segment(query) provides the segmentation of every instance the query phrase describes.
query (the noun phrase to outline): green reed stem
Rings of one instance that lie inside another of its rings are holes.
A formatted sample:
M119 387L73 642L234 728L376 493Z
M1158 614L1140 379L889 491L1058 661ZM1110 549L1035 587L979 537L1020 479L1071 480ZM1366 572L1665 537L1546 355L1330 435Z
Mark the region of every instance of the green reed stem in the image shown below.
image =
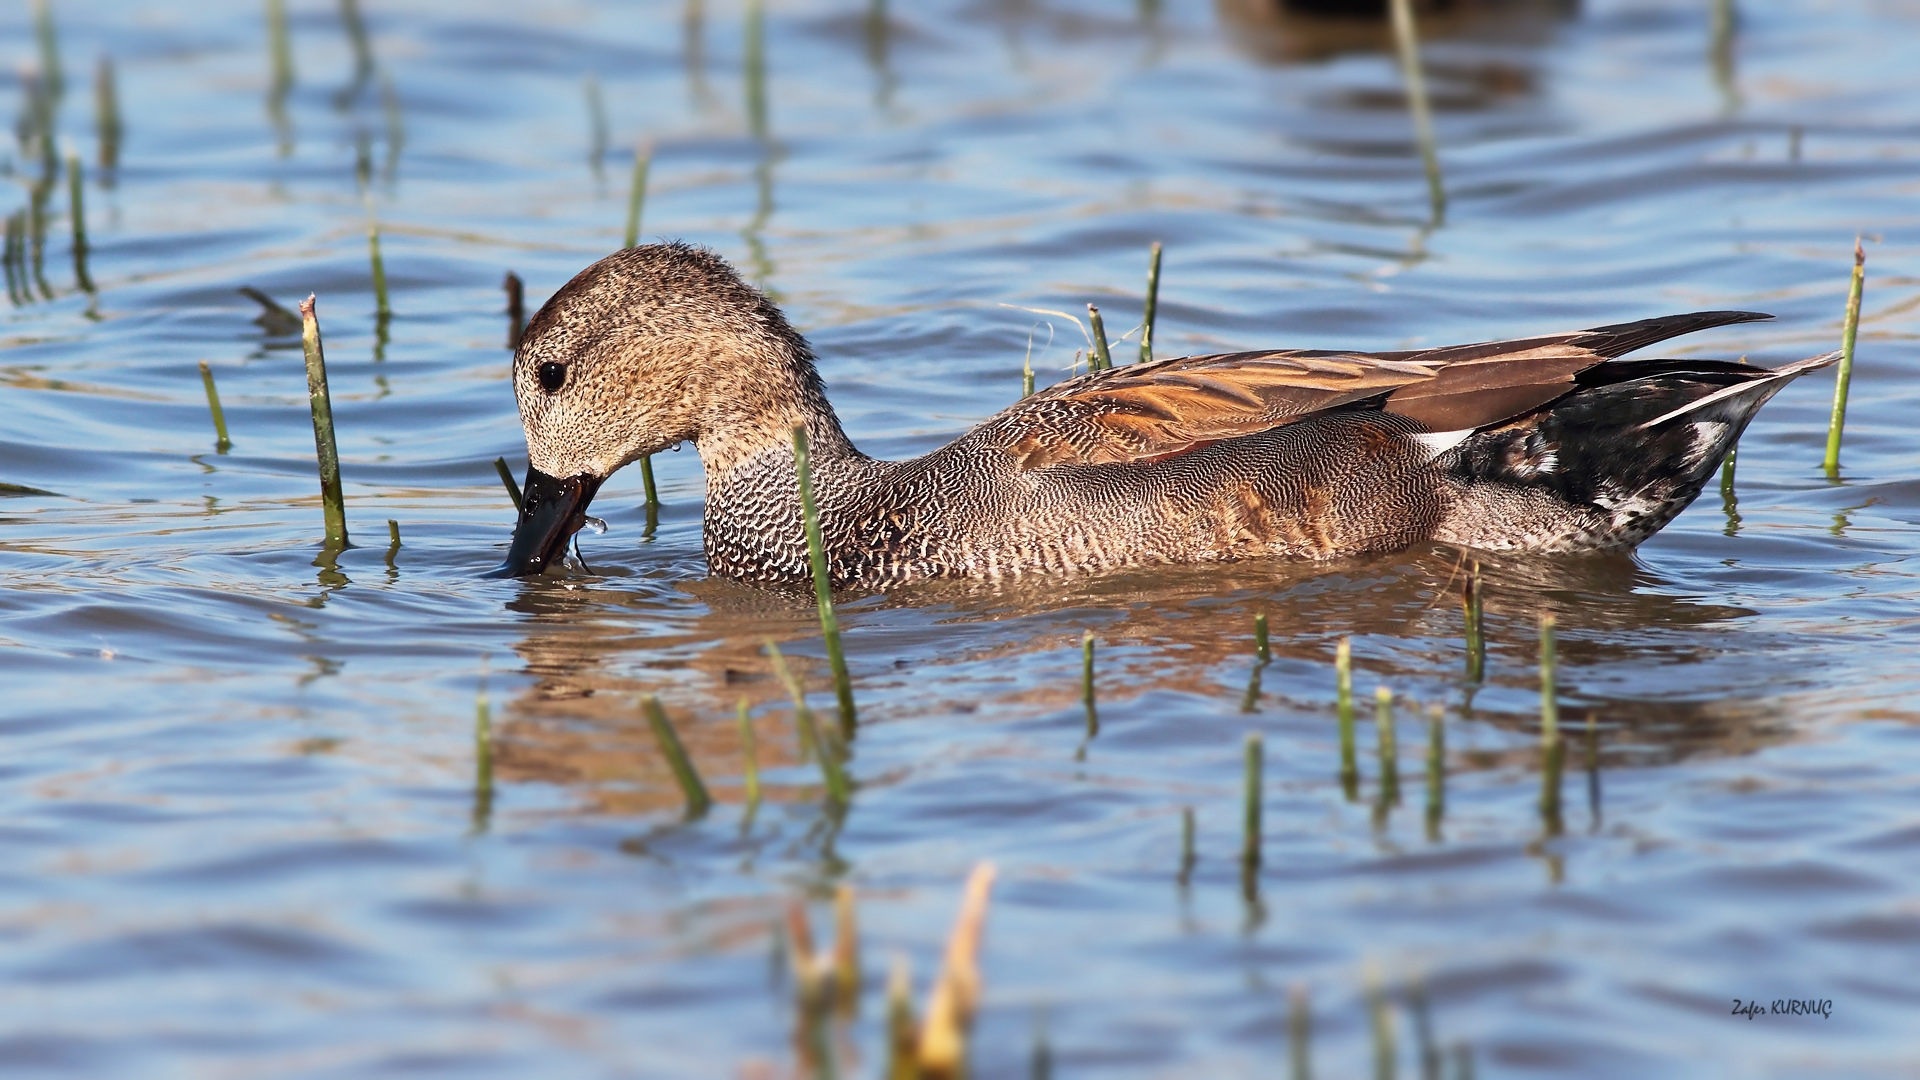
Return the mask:
M841 748L838 743L827 741L817 726L812 712L806 704L804 687L789 668L777 646L770 639L764 643L777 676L787 688L794 702L796 728L805 748L811 748L819 762L830 800L839 805L845 805L850 799L850 786L840 759Z
M1246 735L1244 752L1243 835L1242 863L1248 867L1257 867L1261 861L1262 837L1262 812L1264 749L1263 736L1257 732L1251 732Z
M504 457L497 457L494 463L497 472L517 511L524 511L524 499L521 490L516 482Z
M646 194L652 149L650 144L644 144L636 148L630 188L623 248L633 248L638 243L643 207Z
M1556 689L1557 662L1555 633L1557 621L1553 615L1547 614L1540 617L1540 647L1541 713L1541 735L1543 748L1559 742L1559 731Z
M1842 356L1837 369L1835 389L1823 467L1829 479L1838 479L1839 455L1847 405L1864 282L1864 250L1857 236L1842 339Z
M392 550L396 550L401 547L401 538L397 520L393 519L388 519L390 542L390 555Z
M1289 1014L1288 1018L1290 1070L1290 1080L1311 1080L1311 1019L1309 994L1305 984L1295 983L1289 989Z
M1417 970L1409 979L1405 991L1406 1004L1411 1016L1416 1048L1416 1056L1420 1063L1421 1077L1438 1078L1441 1074L1441 1060L1439 1051L1434 1039L1430 1003L1424 980Z
M1436 705L1429 714L1426 765L1426 795L1425 812L1429 839L1437 841L1439 826L1444 817L1445 801L1445 744L1443 712Z
M1157 309L1157 298L1159 289L1162 255L1162 244L1157 241L1151 245L1149 274L1143 312L1143 326L1140 353L1141 363L1153 360L1153 338Z
M44 300L51 301L55 296L54 290L45 277L44 264L47 230L47 207L52 183L35 183L28 204L28 226L32 275ZM51 133L42 136L46 141L48 158L44 165L47 177L53 176L59 162L53 155Z
M503 286L507 299L506 313L509 319L509 330L507 348L512 351L518 351L525 325L524 282L510 269L503 280Z
M1248 687L1243 699L1241 711L1245 713L1255 713L1261 691L1261 680L1263 668L1271 661L1266 615L1262 613L1255 616L1255 641L1256 663L1251 672Z
M1196 846L1196 829L1195 814L1192 806L1183 806L1181 812L1181 846L1180 869L1176 879L1184 886L1190 879L1192 870L1197 861Z
M291 87L294 81L294 70L284 0L266 0L269 45L272 73L272 84L275 89L281 91Z
M831 586L818 509L813 488L807 429L803 424L796 424L793 429L796 469L810 562L823 636L833 678L840 716L841 736L851 741L857 729L857 716L839 630L831 596Z
M601 173L608 140L608 128L601 86L596 72L590 72L585 77L584 90L589 117L590 135L589 164L597 179Z
M672 771L685 800L687 818L696 818L704 815L711 805L711 799L689 756L656 696L648 695L643 699L643 708L649 725Z
M1082 697L1087 719L1087 737L1090 739L1098 735L1099 729L1094 678L1094 660L1095 642L1090 630L1083 633L1082 645L1083 659L1082 684Z
M650 455L640 458L640 465L645 497L645 505L649 508L657 508L660 504Z
M68 178L73 256L77 286L84 292L91 294L96 290L87 269L88 242L85 223L83 171L77 152L66 155L66 169Z
M1597 724L1594 710L1589 709L1586 718L1585 763L1588 780L1588 793L1590 828L1595 831L1599 827L1601 815L1601 785L1599 768Z
M344 548L349 542L344 512L343 493L321 334L316 311L316 296L311 294L300 304L303 350L307 373L311 412L315 436L327 546Z
M1029 350L1023 363L1022 398L1031 396L1034 391L1035 383L1035 377L1031 362L1031 346L1029 342Z
M745 762L744 771L744 784L749 814L759 804L761 795L756 734L749 715L749 706L746 697L741 697L738 702L737 719L742 743Z
M18 213L7 217L5 224L4 252L0 256L0 265L4 270L9 301L16 307L22 304L16 281L15 261L19 251Z
M744 66L744 87L749 131L756 141L764 142L768 134L768 116L765 37L765 21L763 0L746 0L743 58Z
M1397 729L1393 713L1393 692L1388 688L1383 686L1376 689L1376 726L1381 775L1381 797L1383 804L1397 805L1400 797L1398 780Z
M911 1001L911 976L909 959L905 954L895 953L891 959L887 995L887 1052L884 1071L880 1074L888 1080L920 1080L917 1049L919 1038Z
M1463 595L1466 629L1467 661L1467 677L1469 681L1477 683L1483 680L1485 668L1485 648L1481 568L1478 560L1470 560Z
M1093 353L1090 357L1090 370L1107 370L1113 367L1109 345L1105 332L1103 319L1097 307L1092 304L1087 304L1090 320Z
M1357 761L1354 708L1352 692L1350 639L1344 637L1338 644L1336 654L1337 704L1341 760L1340 779L1349 801L1357 797L1359 775Z
M1542 814L1552 826L1560 817L1560 781L1564 748L1560 737L1556 687L1557 665L1555 633L1556 619L1551 615L1542 615L1540 619L1541 744L1544 765L1540 803Z
M405 142L404 117L400 98L391 77L383 73L380 78L380 89L383 117L385 123L386 161L383 171L387 183L392 183L396 175L399 158Z
M56 34L48 0L33 0L32 8L44 86L51 100L57 101L64 94L64 82ZM51 138L51 131L44 133Z
M1372 964L1367 964L1363 978L1369 1009L1371 1034L1374 1052L1374 1075L1377 1080L1393 1080L1396 1074L1397 1054L1390 1007L1380 974Z
M115 71L111 57L103 54L97 63L95 77L95 105L96 133L99 146L99 167L104 173L117 169L120 143L123 133L117 98Z
M388 317L392 314L389 302L387 280L381 246L381 232L370 195L366 202L368 217L367 236L369 241L372 283L376 301L376 315L382 318Z
M1438 163L1435 138L1419 49L1418 35L1410 0L1390 0L1391 23L1403 78L1406 84L1409 107L1428 185L1431 211L1436 224L1444 214L1446 201Z
M214 378L207 361L199 361L199 367L217 437L216 448L218 452L224 453L232 445L224 418L224 412L219 399Z
M484 830L490 815L494 794L493 742L489 700L485 691L483 666L481 686L477 690L475 713L474 742L475 750L475 778L473 822L476 831Z

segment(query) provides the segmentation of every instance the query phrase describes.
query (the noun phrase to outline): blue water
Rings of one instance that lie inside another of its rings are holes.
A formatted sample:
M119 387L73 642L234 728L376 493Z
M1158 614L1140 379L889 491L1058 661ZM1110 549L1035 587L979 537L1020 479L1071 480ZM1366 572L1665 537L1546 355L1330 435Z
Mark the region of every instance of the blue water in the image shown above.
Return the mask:
M42 269L0 311L0 481L58 493L0 499L0 1069L18 1076L826 1076L801 1035L783 921L798 900L827 939L833 886L856 892L865 990L856 1016L822 1021L835 1075L880 1075L889 958L908 956L922 1005L971 866L995 863L973 1073L1025 1077L1042 1042L1057 1076L1271 1077L1288 1067L1288 989L1307 993L1317 1076L1375 1069L1368 986L1378 986L1400 1076L1470 1058L1475 1076L1893 1076L1913 1073L1920 797L1913 668L1920 505L1912 453L1920 306L1920 73L1910 61L1920 13L1894 4L1722 4L1708 3L1469 3L1422 16L1445 207L1430 202L1385 24L1285 15L1269 0L1094 2L467 5L364 0L366 78L335 5L292 2L293 79L277 129L264 8L219 0L192 6L55 2L58 139L84 161L90 294L75 274L65 178L45 188ZM940 584L842 603L860 717L851 806L829 809L762 646L777 640L833 715L811 600L707 578L699 544L701 473L692 453L657 458L663 508L650 535L637 472L618 474L594 504L612 531L581 539L590 574L491 581L514 519L491 462L526 463L506 368L503 274L519 273L534 304L621 241L635 145L653 148L642 233L709 244L780 301L818 349L831 395L861 448L892 457L931 449L1017 397L1028 352L1042 386L1066 374L1086 339L1070 313L1097 302L1116 338L1138 323L1149 243L1166 245L1156 349L1161 355L1263 346L1397 348L1553 331L1697 308L1756 308L1780 317L1677 342L1674 352L1780 363L1836 348L1856 233L1868 252L1858 363L1839 481L1820 471L1832 382L1825 372L1785 390L1743 439L1731 499L1716 488L1633 558L1488 561L1486 683L1466 680L1458 553L1440 549L1313 568L1260 563L1003 586ZM318 294L355 547L326 560L299 349L261 330L243 284L293 305ZM1567 764L1558 828L1539 812L1537 620L1556 615ZM0 12L0 110L27 118L44 73L29 5ZM638 706L661 697L719 804L690 823ZM1332 653L1352 637L1363 779L1352 802L1339 785ZM1264 859L1250 890L1239 865L1243 735L1265 736ZM111 56L125 130L117 170L100 169L92 65ZM1401 804L1382 809L1371 695L1396 693ZM23 120L0 213L32 208L42 153ZM1446 739L1444 811L1429 829L1424 757L1435 707ZM382 331L369 284L368 208L380 221L394 316ZM737 700L755 723L766 797L746 814ZM1830 1000L1830 1016L1732 1015L1737 1001ZM217 451L196 364L216 375L234 445ZM1243 712L1258 612L1274 636L1254 712ZM1095 634L1099 733L1087 739L1080 640ZM1181 808L1195 810L1198 862L1179 883ZM476 701L491 708L490 768L476 754Z

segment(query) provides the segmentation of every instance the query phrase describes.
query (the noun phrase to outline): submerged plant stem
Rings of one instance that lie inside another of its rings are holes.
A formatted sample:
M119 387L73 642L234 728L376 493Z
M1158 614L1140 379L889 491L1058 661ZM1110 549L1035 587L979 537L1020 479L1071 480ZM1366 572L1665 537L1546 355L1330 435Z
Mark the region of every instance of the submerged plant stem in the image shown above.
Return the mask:
M1095 639L1089 630L1083 633L1082 645L1083 657L1082 686L1082 699L1086 714L1087 738L1091 739L1099 734L1094 677L1094 667Z
M307 372L311 411L315 436L327 547L345 547L349 542L345 517L339 463L321 335L316 312L316 296L311 294L301 304L303 350Z
M1264 758L1264 743L1261 733L1253 732L1246 735L1244 751L1243 834L1242 862L1247 868L1257 867L1261 861L1262 805Z
M1428 185L1432 218L1437 223L1444 216L1446 200L1438 163L1436 146L1411 0L1389 0L1392 27L1418 146Z
M635 247L638 241L649 174L652 149L650 144L643 144L636 148L627 211L623 248Z
M657 697L649 695L642 701L646 718L682 792L688 818L696 818L703 815L711 805L711 799L682 743L667 717Z
M1467 677L1470 682L1477 683L1483 681L1485 669L1485 648L1481 567L1478 560L1470 560L1463 595L1467 657Z
M792 430L798 484L810 563L824 642L832 673L839 710L842 737L851 741L857 731L857 716L831 593L831 584L818 510L812 483L808 435L804 424L796 424Z
M1555 636L1556 620L1553 615L1541 615L1540 622L1541 743L1543 763L1540 809L1550 831L1556 831L1560 817L1560 783L1564 749L1560 735L1557 702L1557 652Z
M1350 639L1344 638L1338 644L1336 654L1337 704L1341 762L1339 777L1349 801L1357 798L1359 776L1357 762L1354 708L1352 692Z
M804 749L810 749L818 760L830 800L837 805L844 805L850 800L850 785L841 760L841 748L837 741L829 742L818 729L813 713L806 704L804 687L785 662L783 655L773 641L767 640L765 646L776 675L787 688L794 702L795 724Z
M1842 355L1836 373L1836 381L1823 467L1829 479L1838 479L1839 455L1846 412L1862 297L1864 276L1864 250L1857 236L1842 339Z
M368 221L367 232L370 254L372 285L376 301L376 315L383 319L391 316L386 276L382 252L380 227L369 195L367 202Z
M738 702L737 721L742 742L744 761L744 785L749 814L759 804L761 796L757 744L757 738L749 713L749 706L746 697L741 697Z
M520 488L514 479L510 469L503 457L497 457L494 463L497 472L517 512L524 510L524 498Z
M223 453L232 446L225 421L224 412L217 391L214 377L207 361L200 361L199 366L217 438L216 447L217 451Z
M503 281L503 288L507 297L506 313L509 320L509 329L507 347L511 352L518 350L525 328L524 284L517 274L508 270Z
M1162 245L1158 240L1151 245L1148 281L1143 310L1143 325L1140 352L1141 362L1150 362L1153 358L1153 344L1162 257Z
M1088 304L1093 352L1090 356L1090 370L1107 370L1113 367L1109 344L1105 332L1103 319L1098 308L1092 304Z
M640 466L643 485L645 504L649 509L656 508L660 505L656 483L651 463L651 455L640 458Z
M84 292L91 294L97 291L87 269L87 257L89 248L85 221L83 172L78 153L69 153L66 158L66 168L68 177L73 259L77 286Z
M1398 780L1397 730L1393 710L1393 691L1383 686L1376 690L1376 717L1378 748L1381 774L1381 800L1384 805L1398 805L1400 798Z

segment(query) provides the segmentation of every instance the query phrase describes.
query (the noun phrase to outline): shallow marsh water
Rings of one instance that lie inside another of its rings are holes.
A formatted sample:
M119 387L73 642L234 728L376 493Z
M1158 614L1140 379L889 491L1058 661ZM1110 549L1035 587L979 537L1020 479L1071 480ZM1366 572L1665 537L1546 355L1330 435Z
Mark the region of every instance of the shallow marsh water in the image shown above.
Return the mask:
M909 955L922 993L973 863L997 863L975 1074L1026 1075L1041 1031L1057 1076L1273 1076L1286 1068L1288 987L1309 991L1318 1075L1373 1069L1366 973L1386 987L1400 1074L1423 1075L1425 1041L1485 1076L1910 1076L1920 934L1920 735L1915 694L1920 167L1920 13L1899 4L1466 3L1424 22L1447 206L1431 208L1384 27L1279 14L1266 0L1192 2L511 4L365 2L366 64L333 4L292 0L293 83L277 100L261 5L57 3L58 131L87 162L91 295L76 288L62 182L43 200L49 239L0 316L0 481L59 493L1 499L0 1067L10 1076L787 1075L801 1059L778 925L795 897L826 927L833 884L857 890L868 998L832 1043L841 1076L878 1072L887 957ZM490 462L525 463L507 377L500 278L514 269L537 301L621 240L633 144L655 146L643 233L711 244L779 298L820 351L830 392L862 448L889 456L928 450L1014 398L1027 349L1044 386L1085 342L1070 319L1018 310L1103 308L1115 336L1137 321L1150 241L1167 244L1156 347L1161 355L1267 345L1397 348L1566 329L1695 308L1756 307L1780 318L1687 339L1680 350L1778 363L1835 347L1854 234L1869 234L1865 314L1841 481L1819 472L1831 379L1804 379L1766 408L1741 445L1734 500L1713 491L1633 558L1488 560L1488 680L1467 685L1456 553L1439 549L1320 567L1259 564L846 597L842 615L863 721L850 764L860 788L844 815L826 810L760 646L777 638L830 709L810 600L706 579L699 546L700 468L691 452L656 459L664 504L651 534L633 469L595 502L612 532L582 539L591 573L527 582L490 580L513 519ZM294 340L265 334L237 286L320 299L355 547L325 565L303 379ZM1557 615L1569 765L1559 834L1538 813L1536 623ZM720 804L689 823L636 703L660 694ZM1333 651L1350 634L1363 717L1359 800L1337 783ZM1264 862L1250 896L1238 864L1242 736L1266 741ZM0 13L0 106L30 116L39 62L28 8ZM1370 694L1397 691L1402 804L1380 813ZM125 134L115 172L96 162L92 61L115 59ZM752 703L768 800L746 821L735 700ZM382 223L394 318L375 322L360 178ZM1425 821L1426 706L1445 712L1445 816ZM1730 1015L1734 999L1830 998L1831 1017ZM195 364L217 375L234 446L217 453ZM1099 734L1086 740L1079 640L1096 635ZM1 214L29 205L41 160L23 138ZM492 703L492 787L476 781L475 695ZM1249 714L1253 616L1267 613L1274 647ZM1199 862L1180 885L1180 810L1196 810ZM605 105L601 138L586 104L590 74Z

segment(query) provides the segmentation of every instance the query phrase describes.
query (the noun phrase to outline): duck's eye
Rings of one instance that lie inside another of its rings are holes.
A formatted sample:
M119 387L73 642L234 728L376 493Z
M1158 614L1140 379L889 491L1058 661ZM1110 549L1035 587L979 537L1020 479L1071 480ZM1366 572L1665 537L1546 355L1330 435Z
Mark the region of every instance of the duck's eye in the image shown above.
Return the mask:
M537 376L542 387L548 392L557 392L565 382L567 371L565 364L550 361L540 364L537 370Z

